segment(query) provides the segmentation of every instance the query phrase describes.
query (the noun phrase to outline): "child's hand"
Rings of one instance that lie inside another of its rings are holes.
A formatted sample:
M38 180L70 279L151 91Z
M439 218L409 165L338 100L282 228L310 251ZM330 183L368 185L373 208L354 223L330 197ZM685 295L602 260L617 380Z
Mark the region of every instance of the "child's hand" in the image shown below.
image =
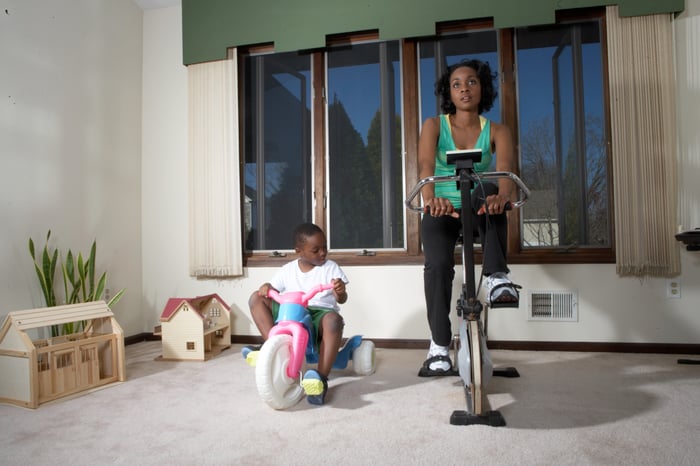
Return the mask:
M271 285L270 283L265 283L259 287L258 294L259 296L264 298L268 298L268 293L270 289L274 289Z
M338 294L346 292L345 291L345 284L341 279L337 278L332 280L333 288L334 292L338 293Z
M337 302L341 304L347 300L347 294L345 284L341 279L336 278L332 280L333 288L333 292Z

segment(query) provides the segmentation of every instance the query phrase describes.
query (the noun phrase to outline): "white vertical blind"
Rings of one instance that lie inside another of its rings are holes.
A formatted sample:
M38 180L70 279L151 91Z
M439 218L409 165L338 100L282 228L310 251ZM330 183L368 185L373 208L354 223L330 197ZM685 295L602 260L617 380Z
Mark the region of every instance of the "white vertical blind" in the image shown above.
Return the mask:
M677 203L677 144L675 74L672 15L666 14L619 18L617 6L609 6L606 14L611 111L613 176L615 207L616 267L620 276L655 277L673 276L680 273L680 249L675 237L678 222Z
M233 49L226 60L190 65L188 69L189 164L190 260L190 275L198 277L224 277L239 276L243 274L239 180L239 169L236 53Z
M698 44L700 44L700 15L689 14L675 20L674 27L676 35L677 79L679 109L678 118L680 152L679 157L680 172L679 187L679 223L684 231L700 227L700 173L700 133L698 129L698 111L700 107L700 53L698 53ZM700 8L700 3L694 1L695 9Z

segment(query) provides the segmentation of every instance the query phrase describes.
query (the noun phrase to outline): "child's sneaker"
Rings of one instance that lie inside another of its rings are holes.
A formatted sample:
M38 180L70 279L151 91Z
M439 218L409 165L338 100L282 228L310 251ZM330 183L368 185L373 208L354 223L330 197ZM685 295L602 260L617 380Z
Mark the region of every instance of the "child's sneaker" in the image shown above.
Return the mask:
M243 347L241 351L242 356L251 367L255 367L257 362L257 358L262 345L249 345Z
M307 396L307 399L310 404L319 405L323 405L325 401L325 398L328 388L327 378L318 373L316 370L310 369L304 375L302 379L301 384Z

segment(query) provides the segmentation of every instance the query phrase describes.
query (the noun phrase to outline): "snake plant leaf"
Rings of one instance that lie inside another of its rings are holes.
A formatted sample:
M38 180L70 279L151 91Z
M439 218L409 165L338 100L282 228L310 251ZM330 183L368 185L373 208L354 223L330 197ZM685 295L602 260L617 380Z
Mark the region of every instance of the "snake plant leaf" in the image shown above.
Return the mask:
M91 301L95 301L101 299L103 294L106 283L106 278L107 274L105 271L100 278L98 282L97 286L93 293L91 297Z
M48 297L47 306L56 306L56 301L54 289L54 282L55 272L58 256L58 249L54 250L53 254L50 254L47 243L44 247L42 255L42 270L44 278L44 284L46 288Z
M72 282L69 276L69 268L68 261L71 260L72 262L72 255L69 250L68 257L62 263L62 268L64 287L64 295L66 299L66 304L73 304L69 296L68 285Z
M75 276L75 266L74 257L72 251L69 249L64 262L65 267L68 278L71 285L75 286L76 281Z
M124 288L123 288L112 297L107 304L110 308L120 300L126 289Z
M94 299L95 293L95 269L96 243L95 239L92 244L92 245L88 262L86 265L88 268L89 289Z
M46 237L46 242L41 255L41 264L38 263L33 239L29 238L29 251L32 258L39 283L47 306L56 306L56 301L53 288L54 284L55 269L57 261L57 257L58 250L55 250L53 255L49 254L48 242L50 238L51 231L49 230Z
M78 279L81 284L81 293L83 302L88 302L87 295L87 289L85 285L86 283L86 265L82 257L82 253L78 253L77 267L78 271Z
M36 272L40 285L47 307L53 306L48 288L47 288L45 279L42 271L39 266L35 262L35 268Z
M73 304L79 302L79 300L81 285L80 281L76 279L75 272L75 263L73 254L71 250L69 250L63 263L63 267L64 287L67 304ZM68 289L69 284L71 289Z
M47 289L51 290L52 288L53 280L51 280L51 257L46 247L43 248L42 255L42 272L48 288Z
M51 263L50 282L50 289L52 297L52 302L56 305L56 300L54 288L54 283L56 267L58 263L58 249L55 249L53 254Z

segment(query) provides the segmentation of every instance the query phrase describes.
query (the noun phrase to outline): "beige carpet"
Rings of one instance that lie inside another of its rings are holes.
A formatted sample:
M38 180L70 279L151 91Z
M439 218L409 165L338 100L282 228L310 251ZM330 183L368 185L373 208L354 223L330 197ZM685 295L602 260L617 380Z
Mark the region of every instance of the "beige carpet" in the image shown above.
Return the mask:
M333 373L327 406L310 406L305 400L287 411L273 411L258 398L254 381L254 370L243 362L238 344L206 363L154 361L160 354L160 342L145 342L126 347L128 381L70 399L61 399L33 410L0 404L0 465L206 464L231 465L397 464L445 465L482 464L570 464L689 465L700 464L700 366L677 364L678 355L493 351L492 356L497 366L516 366L522 377L513 379L494 378L488 388L491 408L500 410L508 425L504 427L454 426L448 422L452 411L465 409L464 394L457 377L424 379L415 376L425 351L377 349L378 369L374 375L358 378L350 370Z

